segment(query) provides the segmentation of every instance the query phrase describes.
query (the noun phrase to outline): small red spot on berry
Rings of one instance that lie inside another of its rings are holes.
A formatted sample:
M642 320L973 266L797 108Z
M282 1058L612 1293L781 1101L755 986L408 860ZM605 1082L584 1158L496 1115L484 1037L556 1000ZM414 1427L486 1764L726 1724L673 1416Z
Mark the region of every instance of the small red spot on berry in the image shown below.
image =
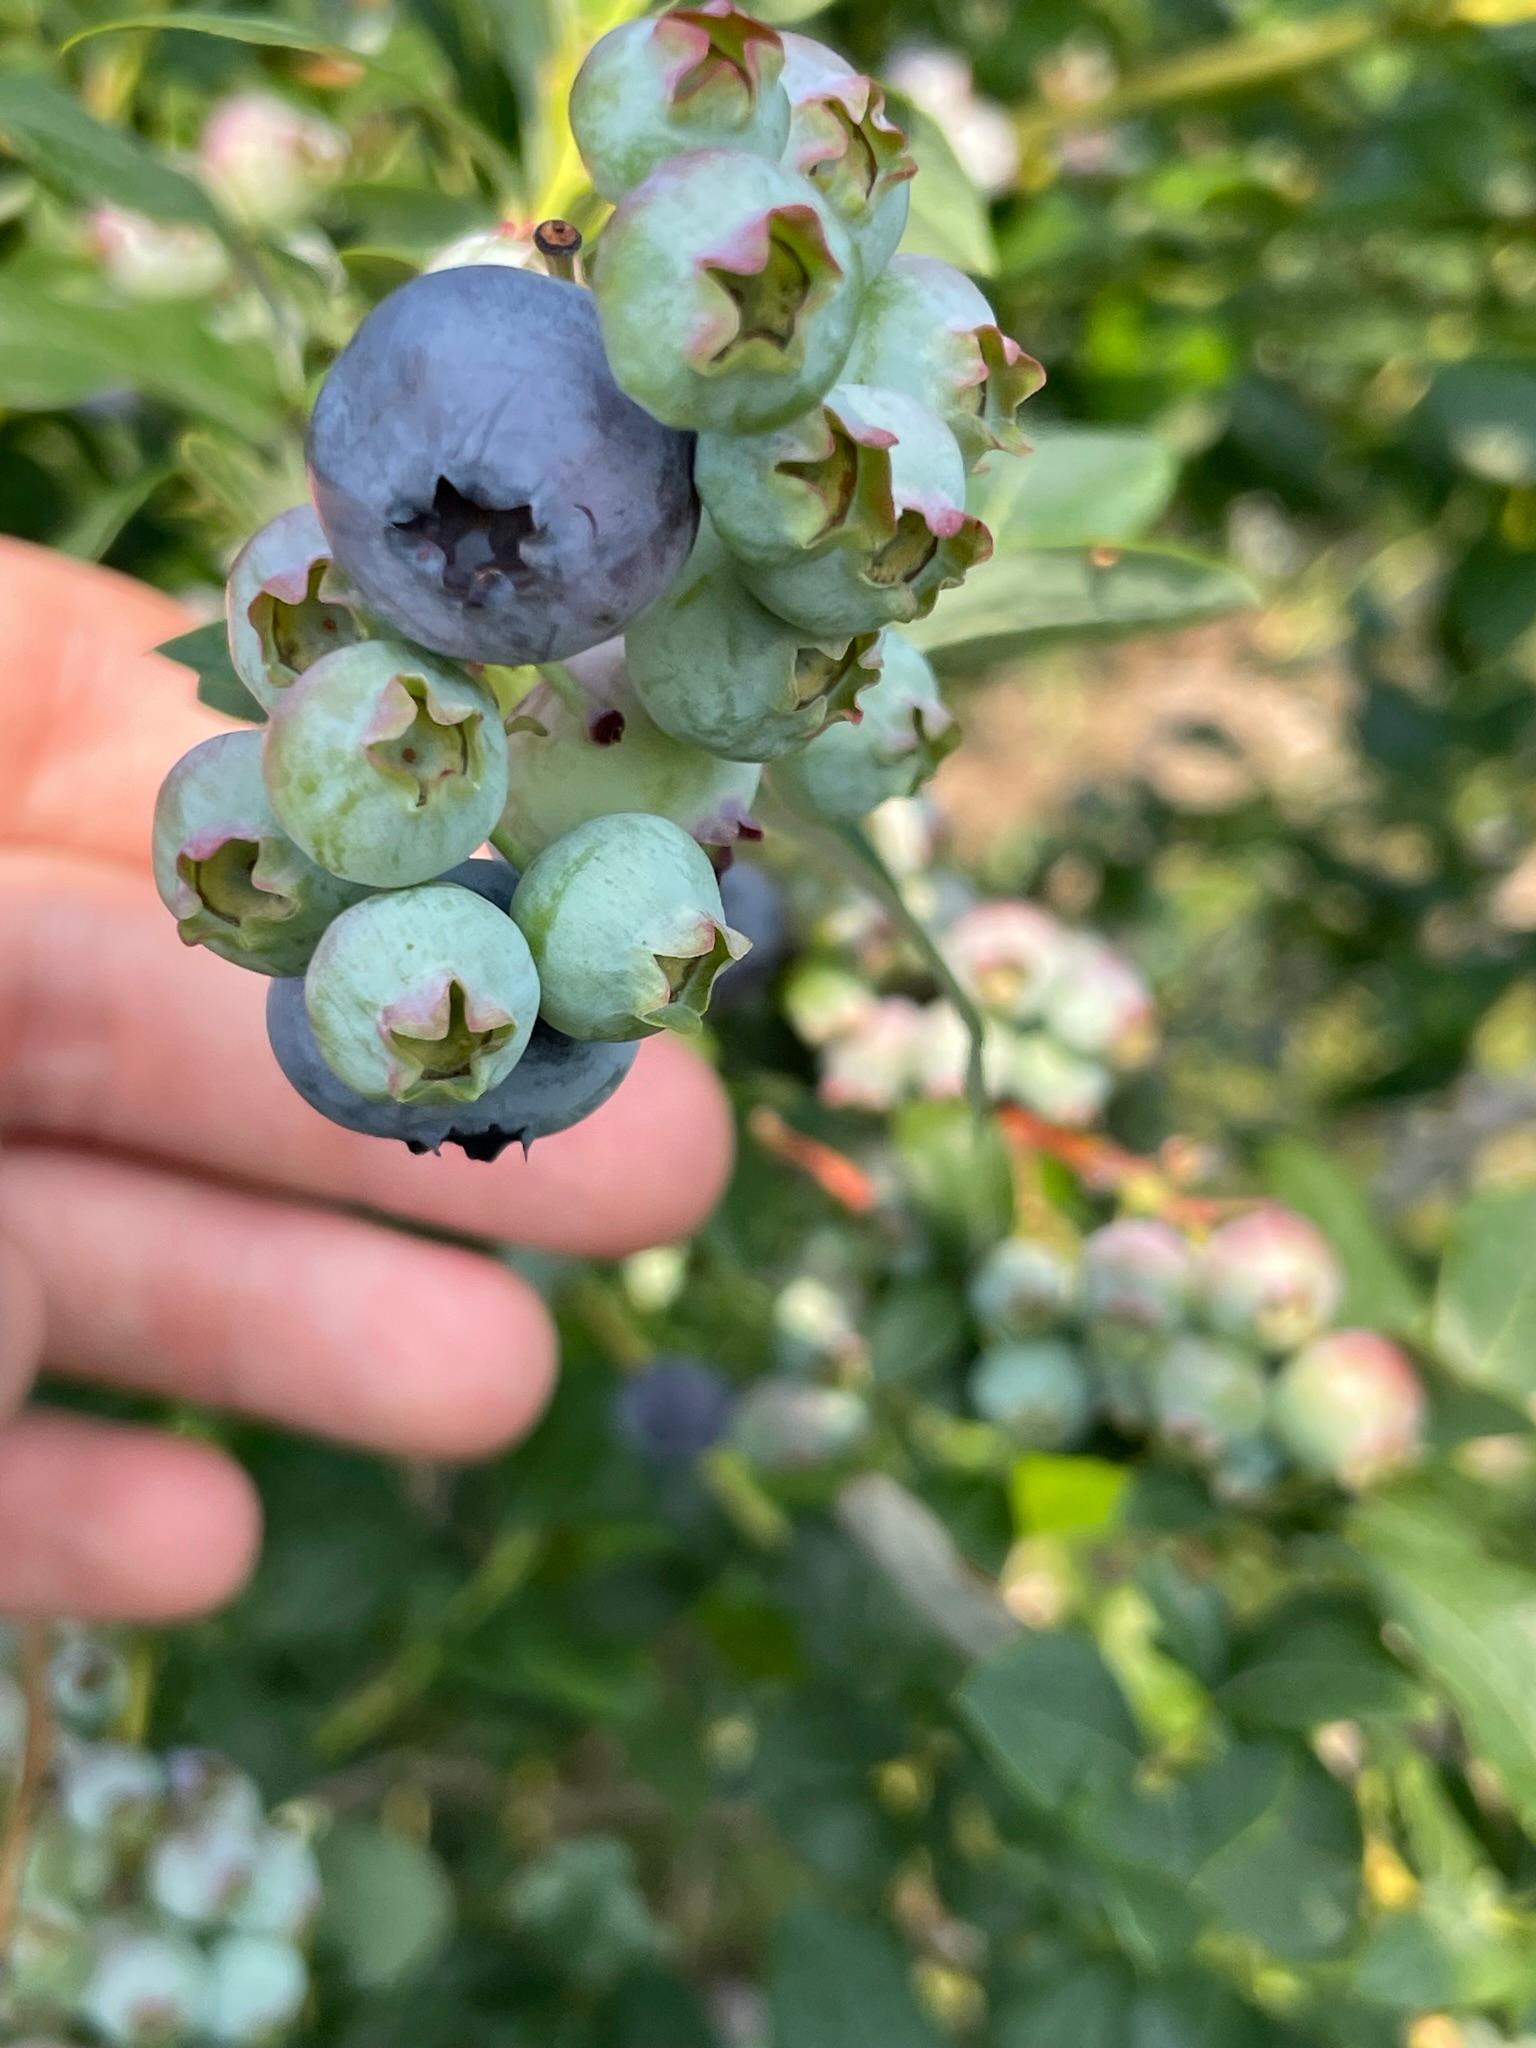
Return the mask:
M609 709L595 715L589 722L589 737L595 745L606 747L618 743L623 737L626 728L624 714L616 709Z

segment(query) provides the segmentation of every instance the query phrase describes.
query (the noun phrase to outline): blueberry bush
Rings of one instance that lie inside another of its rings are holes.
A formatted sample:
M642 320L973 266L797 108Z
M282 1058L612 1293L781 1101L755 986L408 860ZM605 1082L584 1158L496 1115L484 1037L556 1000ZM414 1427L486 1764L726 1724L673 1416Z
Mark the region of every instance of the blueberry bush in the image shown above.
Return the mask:
M166 651L231 727L168 771L151 832L167 934L267 977L271 1055L317 1113L372 1137L484 1159L552 1140L623 1087L638 1038L678 1029L720 1067L740 1120L735 1181L699 1237L606 1267L491 1247L547 1294L566 1350L560 1390L527 1444L470 1472L425 1471L220 1420L262 1491L269 1534L254 1583L227 1614L161 1635L23 1631L0 1638L0 2038L30 2048L943 2048L1504 2048L1536 2037L1536 1444L1536 986L1530 967L1536 598L1536 10L1525 0L961 3L579 0L286 0L262 13L17 0L0 9L0 527L175 590L202 621Z

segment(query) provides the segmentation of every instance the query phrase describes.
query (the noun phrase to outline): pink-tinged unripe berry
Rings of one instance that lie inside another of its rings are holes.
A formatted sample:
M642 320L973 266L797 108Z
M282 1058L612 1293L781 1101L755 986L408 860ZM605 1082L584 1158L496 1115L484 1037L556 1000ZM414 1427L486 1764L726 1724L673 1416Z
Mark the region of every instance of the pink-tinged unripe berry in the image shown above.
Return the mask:
M924 1006L917 1078L920 1092L930 1100L959 1100L968 1087L972 1047L970 1031L958 1010L946 1001L935 1001ZM1017 1048L1016 1035L993 1020L985 1020L982 1053L983 1079L989 1097L995 1100L1011 1096L1013 1067Z
M894 997L878 999L857 1023L826 1046L822 1056L819 1094L829 1107L881 1111L895 1106L915 1090L921 1070L925 1025L922 1007L906 998Z
M348 154L347 136L329 121L266 92L248 92L232 96L215 105L202 132L198 162L205 183L234 216L250 225L268 230L289 227L304 217L319 194L342 173Z
M1077 1248L1036 1238L1017 1236L1003 1240L988 1253L972 1275L968 1292L972 1312L983 1328L998 1338L1034 1336L1058 1324L1075 1304L1078 1279Z
M725 0L702 0L702 4L676 7L658 17L625 22L610 30L591 48L572 85L569 109L570 126L596 190L606 199L617 202L667 160L685 151L731 148L773 160L783 150L790 131L790 103L783 84L784 50L780 35Z
M1087 1057L1104 1059L1120 1070L1132 1070L1145 1065L1157 1043L1157 1016L1150 990L1131 964L1116 949L1090 933L1067 933L1055 973L1043 996L1044 1019L1055 1037L1071 1050Z
M973 999L985 1009L1012 1022L1028 1022L1038 1016L1047 989L1063 953L1066 935L1056 919L1033 903L1009 900L980 903L958 916L944 933L939 943L946 962Z
M903 130L888 113L883 88L826 46L806 36L785 31L783 82L792 110L784 161L813 183L842 218L860 249L866 276L873 279L892 258L908 220L911 181L917 169Z
M1096 1340L1113 1354L1148 1353L1158 1340L1180 1327L1188 1310L1193 1274L1192 1254L1182 1234L1157 1219L1127 1218L1102 1227L1084 1241L1081 1274L1082 1310Z
M1207 1319L1218 1331L1276 1353L1293 1351L1328 1327L1338 1310L1343 1291L1343 1274L1332 1248L1312 1222L1277 1204L1267 1204L1218 1228L1202 1250L1199 1262L1198 1293Z
M798 753L776 761L772 782L795 807L832 820L856 820L892 797L910 796L930 778L959 741L959 729L940 692L937 677L925 656L900 633L891 628L881 637L879 678L857 696L858 719L830 725Z
M226 611L231 661L243 684L269 712L296 678L324 656L369 636L369 629L355 592L333 562L329 543L312 506L307 501L271 519L246 543L233 563L226 588Z
M1422 1382L1404 1351L1388 1338L1369 1330L1340 1330L1317 1338L1284 1364L1273 1386L1272 1425L1294 1460L1314 1476L1329 1478L1352 1490L1359 1489L1413 1462L1422 1448L1429 1408Z
M110 205L97 208L89 218L91 248L114 285L130 299L152 302L202 297L217 289L228 276L228 254L211 231L195 224L159 222L129 210Z

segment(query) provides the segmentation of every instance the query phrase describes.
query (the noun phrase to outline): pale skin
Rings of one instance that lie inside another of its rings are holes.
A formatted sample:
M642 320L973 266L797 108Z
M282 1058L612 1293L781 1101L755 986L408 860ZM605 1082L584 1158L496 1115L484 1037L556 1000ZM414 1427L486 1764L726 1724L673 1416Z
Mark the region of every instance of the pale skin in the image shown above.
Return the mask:
M263 980L182 945L150 882L146 844L156 789L171 762L224 722L196 703L189 673L147 652L190 623L170 598L107 572L0 539L0 770L6 786L0 813L0 1613L175 1619L216 1605L239 1587L259 1547L259 1505L238 1464L205 1442L71 1416L29 1398L37 1370L255 1416L404 1457L450 1460L487 1456L527 1432L546 1403L556 1366L555 1332L537 1295L490 1257L417 1239L357 1212L564 1252L611 1256L687 1234L718 1198L730 1166L730 1122L720 1089L702 1062L671 1040L648 1043L619 1094L587 1124L492 1165L426 1158L333 1129L289 1091L265 1046Z

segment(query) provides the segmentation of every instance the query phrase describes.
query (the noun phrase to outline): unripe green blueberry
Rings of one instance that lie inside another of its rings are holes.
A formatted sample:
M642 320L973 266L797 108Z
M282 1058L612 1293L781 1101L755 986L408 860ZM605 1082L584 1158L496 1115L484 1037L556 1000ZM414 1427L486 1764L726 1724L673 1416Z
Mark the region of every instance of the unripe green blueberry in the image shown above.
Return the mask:
M1183 1323L1188 1309L1193 1277L1193 1259L1184 1237L1167 1223L1146 1218L1126 1218L1102 1227L1085 1238L1081 1271L1081 1306L1096 1345L1111 1356L1145 1357Z
M166 1793L165 1771L157 1759L141 1749L115 1742L77 1745L64 1751L59 1764L59 1805L70 1825L86 1834L101 1835L127 1847L145 1842L153 1832L163 1811Z
M978 1414L1001 1427L1020 1448L1056 1450L1078 1443L1088 1431L1094 1412L1094 1390L1089 1372L1074 1346L1059 1339L1042 1338L996 1346L978 1360L969 1379L969 1398Z
M1219 1456L1209 1475L1210 1492L1219 1500L1235 1507L1252 1506L1268 1498L1285 1470L1285 1457L1279 1445L1269 1435L1253 1435L1240 1440Z
M1007 1070L1007 1094L1050 1122L1071 1128L1084 1128L1100 1117L1113 1091L1113 1076L1102 1063L1071 1051L1047 1031L1029 1031L1016 1036Z
M49 1688L60 1723L80 1734L99 1735L123 1713L133 1688L127 1660L114 1644L99 1635L81 1631L68 1634L56 1645L49 1663ZM4 1734L0 1731L0 1767L4 1767ZM0 1707L0 1723L5 1717Z
M7 2017L13 2005L23 2012L41 2011L51 2014L74 2008L93 1961L92 1931L85 1917L68 1901L40 1894L28 1877L9 1936L3 1984L7 2002L0 2006L0 2021Z
M239 2048L257 2048L276 2041L297 2019L308 1995L309 1973L304 1958L290 1942L264 1935L234 1933L217 1940L207 1956L208 1984L205 2025L208 2036L216 2043L239 2044Z
M874 1001L859 1020L825 1047L820 1068L819 1095L829 1107L884 1111L905 1099L919 1087L928 1025L922 1007L908 998L893 996Z
M1058 1242L1015 1235L995 1245L972 1273L968 1294L973 1315L989 1334L1000 1339L1038 1335L1058 1324L1072 1309L1077 1294L1078 1252Z
M509 861L522 868L567 832L593 818L619 812L645 811L671 820L702 846L726 848L741 838L761 837L749 811L762 774L759 765L728 760L671 737L657 726L642 707L625 667L623 643L616 641L570 659L565 688L542 682L520 701L508 722L508 799L493 841Z
M661 1030L697 1031L719 970L748 951L750 942L728 926L710 860L686 834L666 819L634 812L591 819L540 854L524 875L513 899L512 914L526 938L538 971L543 1016L554 1028L578 1039L626 1040Z
M935 411L951 427L970 467L992 448L1020 455L1028 451L1016 417L1023 404L1045 382L1042 367L997 327L993 310L978 287L958 269L930 257L897 254L877 276L872 270L846 375L851 379L901 390Z
M570 126L595 189L607 200L618 201L668 159L698 149L739 149L773 160L782 152L790 129L790 102L780 78L785 56L779 35L724 0L702 0L702 4L675 8L658 17L625 22L607 33L591 48L572 85L569 106Z
M322 1892L320 1872L313 1849L301 1835L285 1826L263 1825L254 1838L252 1858L245 1887L228 1916L229 1925L237 1931L295 1941L306 1937L321 1906Z
M1060 1043L1086 1057L1102 1059L1123 1070L1139 1068L1150 1058L1157 1042L1157 1019L1151 993L1130 963L1114 948L1090 933L1064 933L1061 951L1042 1001L1044 1020Z
M496 825L506 800L506 738L490 695L453 666L390 642L372 641L341 650L315 665L285 693L266 728L263 765L267 790L278 819L307 854L334 875L388 889L427 881L476 852Z
M792 804L833 820L855 820L889 798L910 796L928 779L958 742L959 732L940 695L937 679L929 662L902 634L888 630L881 642L882 669L879 679L858 697L859 722L830 726L798 754L775 763L773 778Z
M358 883L337 878L309 857L278 822L263 777L263 734L250 728L205 738L173 767L161 788L155 810L152 853L156 885L185 945L203 945L224 960L274 977L303 973L325 928L338 913L366 893Z
M858 697L881 672L879 634L817 636L803 634L766 610L745 587L737 567L705 519L689 562L670 588L628 630L625 639L628 672L641 703L654 723L675 739L731 760L764 762L794 751L838 720L853 717Z
M996 1015L1019 1024L1039 1016L1044 996L1062 957L1066 935L1056 919L1033 903L1011 900L984 902L964 911L944 932L939 946L951 970L979 1005Z
M955 437L936 414L903 393L847 382L829 394L827 409L856 439L862 454L861 494L846 518L793 557L743 563L743 580L765 606L804 631L816 634L855 633L885 624L910 622L930 613L939 595L992 553L992 537L983 523L967 512L964 462ZM883 450L873 437L889 436Z
M808 1046L822 1048L856 1031L874 1008L877 999L866 983L827 960L808 959L795 964L783 991L783 1009L796 1035Z
M694 474L699 496L722 542L741 562L756 564L793 561L838 539L842 544L880 546L889 538L893 517L891 470L895 431L866 413L858 386L835 386L820 403L783 425L756 434L704 433L698 437Z
M209 2017L209 1972L199 1949L181 1935L126 1928L109 1936L80 2001L81 2014L116 2048L174 2048L198 2035Z
M1367 1330L1340 1330L1316 1338L1284 1364L1273 1387L1272 1422L1277 1435L1296 1462L1314 1476L1330 1478L1348 1489L1360 1489L1413 1462L1421 1450L1428 1416L1424 1388L1406 1354L1388 1338Z
M911 180L917 171L902 129L888 116L883 88L858 72L836 52L807 36L785 31L783 81L792 109L784 161L812 183L847 226L860 252L866 277L872 280L893 256L908 221Z
M264 1812L261 1791L254 1781L226 1757L212 1750L184 1747L171 1750L164 1761L171 1806L179 1825L198 1827L222 1827L254 1833L263 1825Z
M971 1034L960 1012L947 1000L929 1002L923 1009L923 1028L918 1056L918 1082L921 1092L932 1100L959 1099L966 1093L972 1052ZM994 1100L1007 1098L1015 1092L1012 1078L1018 1050L1017 1035L994 1019L984 1019L982 1070L988 1096Z
M159 1911L171 1919L195 1927L209 1927L224 1922L245 1892L255 1863L256 1843L252 1833L240 1827L205 1826L179 1826L158 1837L145 1864L144 1883L147 1896Z
M527 1045L539 1010L539 981L524 935L503 911L472 891L444 883L369 898L338 919L326 934L305 978L305 1004L319 1050L338 1077L367 1098L405 1103L473 1103L512 1072Z
M621 201L595 246L593 285L609 364L619 385L658 420L677 428L752 433L791 419L827 392L842 370L857 320L863 279L857 251L837 218L807 181L763 159L732 151L698 150L666 161Z
M1202 1463L1215 1463L1238 1445L1259 1434L1266 1421L1268 1387L1259 1361L1237 1346L1192 1334L1179 1335L1157 1352L1152 1364L1152 1407L1157 1430L1167 1444Z
M245 545L232 566L226 588L226 615L231 661L243 684L269 712L296 678L324 656L367 637L370 632L355 591L333 561L330 544L308 500L268 521Z
M1343 1273L1331 1247L1320 1231L1306 1219L1276 1204L1267 1204L1218 1228L1204 1247L1199 1262L1199 1298L1207 1320L1223 1333L1275 1353L1292 1351L1326 1328L1337 1312L1343 1293Z
M837 1463L857 1450L870 1433L871 1419L864 1397L847 1389L767 1379L749 1389L738 1404L732 1433L734 1443L752 1463L767 1473L794 1473Z

